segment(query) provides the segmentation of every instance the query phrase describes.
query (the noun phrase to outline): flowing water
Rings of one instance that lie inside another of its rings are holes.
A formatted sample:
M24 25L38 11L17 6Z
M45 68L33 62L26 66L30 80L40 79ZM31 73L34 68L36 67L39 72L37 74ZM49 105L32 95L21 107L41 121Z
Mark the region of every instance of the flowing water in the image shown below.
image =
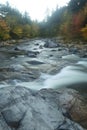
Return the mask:
M21 44L3 48L5 47L0 48L0 87L15 86L24 86L36 90L44 88L52 88L69 87L76 89L86 94L87 90L87 58L81 58L77 55L73 54L70 54L68 49L61 46L54 48L45 48L44 45L46 42L46 40L42 39L44 40L32 40L28 42Z

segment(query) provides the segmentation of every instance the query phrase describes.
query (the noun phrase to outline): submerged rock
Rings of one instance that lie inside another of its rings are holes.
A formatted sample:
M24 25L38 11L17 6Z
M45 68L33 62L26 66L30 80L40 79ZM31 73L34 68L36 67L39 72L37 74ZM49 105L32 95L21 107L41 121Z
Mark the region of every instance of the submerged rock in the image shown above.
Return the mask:
M36 58L39 53L38 51L28 51L27 54L27 56L32 58Z
M45 63L40 61L34 60L30 61L27 61L27 63L34 65L38 65L45 64Z
M11 66L10 64L10 69L14 71L18 71L16 72L20 71L25 70L24 66L23 66L20 64L12 64Z
M67 116L65 116L66 114L66 109L67 108L63 107L63 102L67 104L67 100L69 101L70 94L71 96L71 97L75 98L75 95L72 93L77 93L72 90L61 91L49 89L45 89L38 91L31 90L27 88L18 86L16 87L11 87L1 88L0 91L0 130L40 130L80 130L84 130L80 125L76 123ZM65 97L67 98L66 103L65 100L61 97L64 97L64 95L64 94L66 95ZM61 104L60 101L60 100L61 100ZM68 93L68 97L67 96ZM71 101L71 98L70 99Z
M14 50L19 51L20 51L20 48L19 47L15 47Z
M71 54L69 55L62 56L62 59L67 60L74 61L78 61L82 59L77 55L73 54Z

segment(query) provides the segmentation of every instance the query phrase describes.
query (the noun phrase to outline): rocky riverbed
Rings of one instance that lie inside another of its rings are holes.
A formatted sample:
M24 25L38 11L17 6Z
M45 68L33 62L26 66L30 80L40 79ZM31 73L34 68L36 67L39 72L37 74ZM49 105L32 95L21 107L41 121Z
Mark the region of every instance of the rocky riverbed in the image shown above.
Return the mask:
M2 46L1 45L0 52L0 106L0 110L1 114L0 119L0 130L38 130L82 130L87 127L87 101L86 103L87 95L87 44L80 43L80 45L74 43L68 44L64 44L60 38L56 38L54 39L36 39L28 40L24 42L17 44L13 44Z
M73 43L69 44L65 45L67 44L60 43L61 41L57 39L52 39L54 40L48 39L35 39L33 40L27 41L23 43L17 44L12 45L3 47L0 48L0 87L14 85L12 86L21 85L26 86L32 83L34 84L29 88L33 89L33 85L35 89L41 89L42 88L46 86L41 87L40 85L47 83L46 79L47 80L49 80L51 77L52 82L54 83L52 79L54 78L58 79L54 81L57 81L60 77L61 81L63 77L63 82L59 83L62 84L64 81L67 85L69 83L67 82L73 80L73 83L75 80L78 84L80 80L82 82L87 82L86 76L87 68L87 60L86 56L87 52L87 46L86 44L83 46L79 48L77 44L75 46ZM36 88L38 87L35 88L36 84L40 87ZM57 84L57 88L59 86L60 88L60 85ZM71 79L70 80L67 79L71 77ZM50 86L51 84L48 83L50 88ZM67 78L65 80L65 77L69 77ZM78 78L73 78L76 77ZM73 74L72 72L73 70Z

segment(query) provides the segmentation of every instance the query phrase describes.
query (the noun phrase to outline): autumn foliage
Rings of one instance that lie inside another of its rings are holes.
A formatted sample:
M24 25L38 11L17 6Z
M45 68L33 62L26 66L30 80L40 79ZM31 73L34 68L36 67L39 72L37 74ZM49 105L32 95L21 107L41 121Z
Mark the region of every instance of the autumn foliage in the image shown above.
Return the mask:
M81 38L87 40L87 0L70 0L70 1L67 6L66 6L59 8L58 7L53 11L51 16L47 16L45 20L43 22L39 23L36 21L32 21L27 12L26 12L23 14L21 14L18 10L13 8L7 3L4 5L0 4L0 40L15 39L26 38L41 37L53 37L61 35L67 38Z
M57 8L47 20L43 29L44 31L45 29L44 33L41 34L45 35L44 34L49 37L51 32L51 36L56 36L61 35L66 37L67 38L78 38L87 39L86 36L87 38L87 0L70 0L70 1L67 6L61 8ZM44 25L43 23L42 25Z
M9 31L10 29L6 23L1 17L0 20L0 39L1 39L5 40L10 38Z
M5 5L1 4L0 5L0 40L15 39L26 38L30 38L38 36L39 27L38 26L37 22L35 22L31 21L31 20L27 12L26 12L22 15L18 10L11 7L8 2Z

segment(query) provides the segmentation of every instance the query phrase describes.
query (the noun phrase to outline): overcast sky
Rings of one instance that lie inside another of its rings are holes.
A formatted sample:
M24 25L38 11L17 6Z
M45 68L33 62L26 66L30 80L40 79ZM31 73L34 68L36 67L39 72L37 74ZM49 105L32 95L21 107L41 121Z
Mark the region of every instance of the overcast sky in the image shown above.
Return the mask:
M8 1L9 2L11 6L16 7L19 11L23 12L27 11L28 12L30 17L31 17L32 20L36 20L37 19L39 21L43 20L45 17L48 10L48 15L49 13L49 12L56 8L58 4L59 7L66 5L69 1L69 0L0 0L0 3L6 3L6 1Z

